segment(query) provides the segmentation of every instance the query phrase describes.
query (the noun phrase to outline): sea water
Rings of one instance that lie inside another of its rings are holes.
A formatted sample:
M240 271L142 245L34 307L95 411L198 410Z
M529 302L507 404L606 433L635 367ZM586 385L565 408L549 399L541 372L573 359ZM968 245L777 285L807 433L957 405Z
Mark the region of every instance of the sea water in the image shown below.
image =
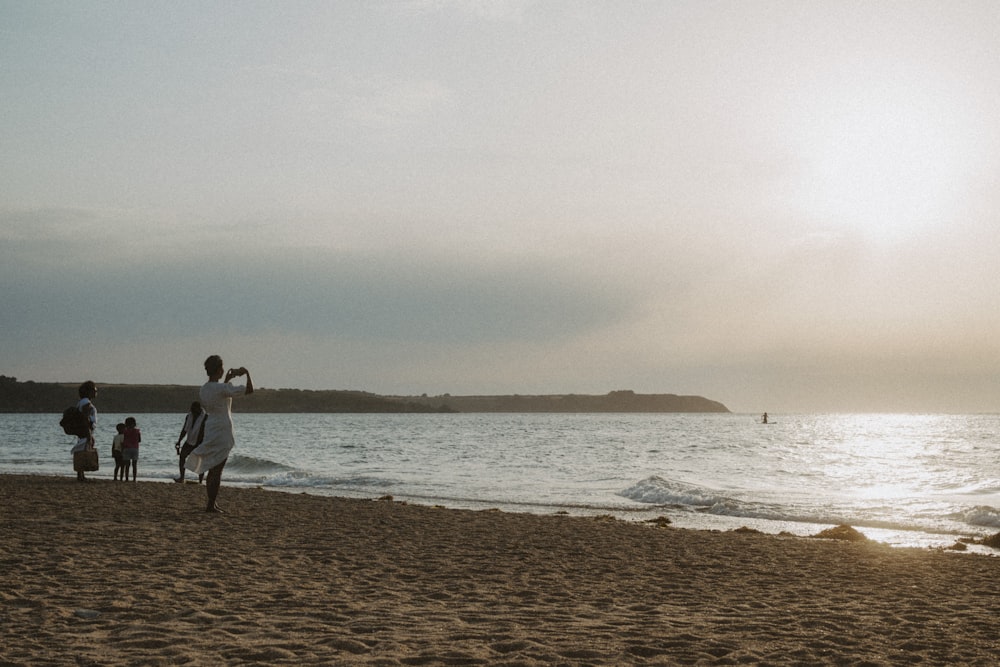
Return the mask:
M259 486L268 489L360 498L393 496L396 500L449 507L545 513L606 514L630 521L666 516L678 527L725 530L745 526L767 532L807 535L837 524L850 524L874 540L901 546L949 546L961 537L983 537L1000 531L1000 415L880 414L848 415L773 415L774 424L760 424L753 415L726 414L238 414L234 415L237 443L224 472L224 485ZM70 449L74 440L58 427L59 415L1 414L0 472L72 476ZM178 473L175 446L185 414L134 414L142 431L139 479L168 482ZM110 450L115 424L128 416L101 413L97 438L102 468L90 477L111 479L113 468Z

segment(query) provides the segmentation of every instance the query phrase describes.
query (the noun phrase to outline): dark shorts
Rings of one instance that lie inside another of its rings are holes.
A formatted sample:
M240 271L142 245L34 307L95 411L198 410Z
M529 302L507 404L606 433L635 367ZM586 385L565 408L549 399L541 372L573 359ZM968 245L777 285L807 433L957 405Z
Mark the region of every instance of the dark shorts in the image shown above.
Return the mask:
M139 455L139 448L124 448L122 454L122 458L123 462L138 461Z
M115 460L116 465L121 465L119 464L123 463L122 455L121 451L113 451L112 454L114 462Z
M188 455L195 449L198 445L184 444L181 449L179 455L182 460L187 458Z

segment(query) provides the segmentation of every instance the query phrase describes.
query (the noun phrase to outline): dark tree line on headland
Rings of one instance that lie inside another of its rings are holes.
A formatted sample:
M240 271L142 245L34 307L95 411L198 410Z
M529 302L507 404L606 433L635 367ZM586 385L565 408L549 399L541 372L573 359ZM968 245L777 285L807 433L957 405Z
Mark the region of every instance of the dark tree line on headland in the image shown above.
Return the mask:
M566 394L562 395L450 396L382 396L362 391L279 389L257 388L252 395L233 403L233 412L256 413L424 413L447 412L559 412L564 413L613 412L680 413L729 413L728 409L721 403L698 396L680 396L672 394L637 394L629 390L613 391L603 395ZM111 413L184 413L198 397L199 386L102 384L98 381L99 393L96 403L101 411ZM78 383L54 383L18 382L16 378L0 375L0 413L59 413L77 400Z
M247 413L366 413L451 412L446 408L419 404L402 399L392 399L361 391L322 391L257 388L253 394L233 403L233 411ZM96 404L100 411L110 413L134 413L141 414L186 412L192 401L198 400L199 386L169 385L138 385L104 384L98 382L99 392ZM63 409L76 402L78 383L53 383L19 382L14 378L0 375L0 413L61 413Z
M428 397L406 397L405 400L448 408L456 412L538 412L561 413L729 413L728 408L721 403L698 396L683 396L672 394L638 394L630 390L618 390L602 395L569 394L543 395L454 396L448 395Z

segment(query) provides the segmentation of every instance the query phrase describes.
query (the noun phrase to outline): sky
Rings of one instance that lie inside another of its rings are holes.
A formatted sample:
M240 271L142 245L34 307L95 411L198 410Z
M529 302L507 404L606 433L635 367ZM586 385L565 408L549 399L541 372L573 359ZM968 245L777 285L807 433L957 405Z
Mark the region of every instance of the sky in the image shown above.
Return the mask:
M250 370L257 387L356 390L387 394L602 394L612 390L703 395L739 412L1000 412L1000 5L991 0L942 2L476 0L220 2L0 2L0 374L35 381L199 385L210 353Z

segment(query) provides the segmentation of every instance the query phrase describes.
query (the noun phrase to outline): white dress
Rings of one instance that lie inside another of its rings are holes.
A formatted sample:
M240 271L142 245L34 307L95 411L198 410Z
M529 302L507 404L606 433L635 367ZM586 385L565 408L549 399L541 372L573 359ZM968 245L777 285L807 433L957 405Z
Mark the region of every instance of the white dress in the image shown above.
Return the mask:
M246 386L237 386L227 383L208 381L200 388L200 402L206 414L205 431L202 443L190 453L185 462L185 468L196 474L201 474L220 464L227 459L235 443L231 413L231 405L232 397L245 395Z

